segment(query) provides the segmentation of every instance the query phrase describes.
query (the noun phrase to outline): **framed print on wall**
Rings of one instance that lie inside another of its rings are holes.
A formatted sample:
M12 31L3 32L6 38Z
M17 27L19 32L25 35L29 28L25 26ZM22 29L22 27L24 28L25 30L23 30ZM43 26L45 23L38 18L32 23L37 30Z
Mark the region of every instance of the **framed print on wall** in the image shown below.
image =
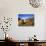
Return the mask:
M18 26L34 26L34 14L18 14Z

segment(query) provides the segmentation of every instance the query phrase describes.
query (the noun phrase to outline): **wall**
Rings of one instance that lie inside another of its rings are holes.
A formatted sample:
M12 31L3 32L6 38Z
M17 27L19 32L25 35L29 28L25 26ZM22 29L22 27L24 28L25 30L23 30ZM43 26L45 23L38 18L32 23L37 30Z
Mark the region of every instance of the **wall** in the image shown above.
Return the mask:
M46 15L45 11L46 13L46 9L45 5L42 5L41 7L37 8L35 8L31 7L28 0L15 0L17 1L13 0L0 0L0 17L1 17L5 16L8 17L12 17L13 19L12 25L10 31L8 31L9 36L13 38L13 39L20 40L26 40L30 38L28 37L32 37L35 33L37 35L37 39L41 40L45 40L45 13ZM32 27L19 27L17 24L17 18L18 16L17 15L21 13L25 13L29 14L27 13L34 14L35 18L35 26L34 27L30 26ZM0 39L4 38L3 39L5 38L1 36L0 36ZM2 30L0 33L0 35L2 35L1 32L2 34ZM44 7L42 7L42 6L43 6ZM0 18L0 19L1 19L2 18ZM3 34L4 34L5 33L3 33Z

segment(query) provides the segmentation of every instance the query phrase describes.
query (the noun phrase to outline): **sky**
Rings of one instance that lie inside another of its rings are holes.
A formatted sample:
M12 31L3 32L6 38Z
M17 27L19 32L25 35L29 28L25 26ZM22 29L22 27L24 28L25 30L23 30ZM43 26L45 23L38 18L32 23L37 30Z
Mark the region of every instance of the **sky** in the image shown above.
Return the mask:
M32 14L19 14L18 17L22 19L26 19L31 18L35 15Z

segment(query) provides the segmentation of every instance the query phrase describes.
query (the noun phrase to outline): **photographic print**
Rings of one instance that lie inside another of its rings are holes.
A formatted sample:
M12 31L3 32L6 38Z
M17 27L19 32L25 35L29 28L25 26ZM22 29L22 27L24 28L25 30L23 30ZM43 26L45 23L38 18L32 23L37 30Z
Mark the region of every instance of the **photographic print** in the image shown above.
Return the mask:
M18 26L34 26L34 14L18 14Z

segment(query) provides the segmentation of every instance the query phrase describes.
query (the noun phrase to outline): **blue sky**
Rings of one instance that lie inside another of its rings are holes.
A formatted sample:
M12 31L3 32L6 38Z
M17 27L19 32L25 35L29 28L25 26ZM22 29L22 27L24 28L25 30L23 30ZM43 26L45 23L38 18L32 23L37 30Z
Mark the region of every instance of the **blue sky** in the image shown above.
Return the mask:
M19 14L18 17L22 19L26 19L34 17L33 16L33 14Z

